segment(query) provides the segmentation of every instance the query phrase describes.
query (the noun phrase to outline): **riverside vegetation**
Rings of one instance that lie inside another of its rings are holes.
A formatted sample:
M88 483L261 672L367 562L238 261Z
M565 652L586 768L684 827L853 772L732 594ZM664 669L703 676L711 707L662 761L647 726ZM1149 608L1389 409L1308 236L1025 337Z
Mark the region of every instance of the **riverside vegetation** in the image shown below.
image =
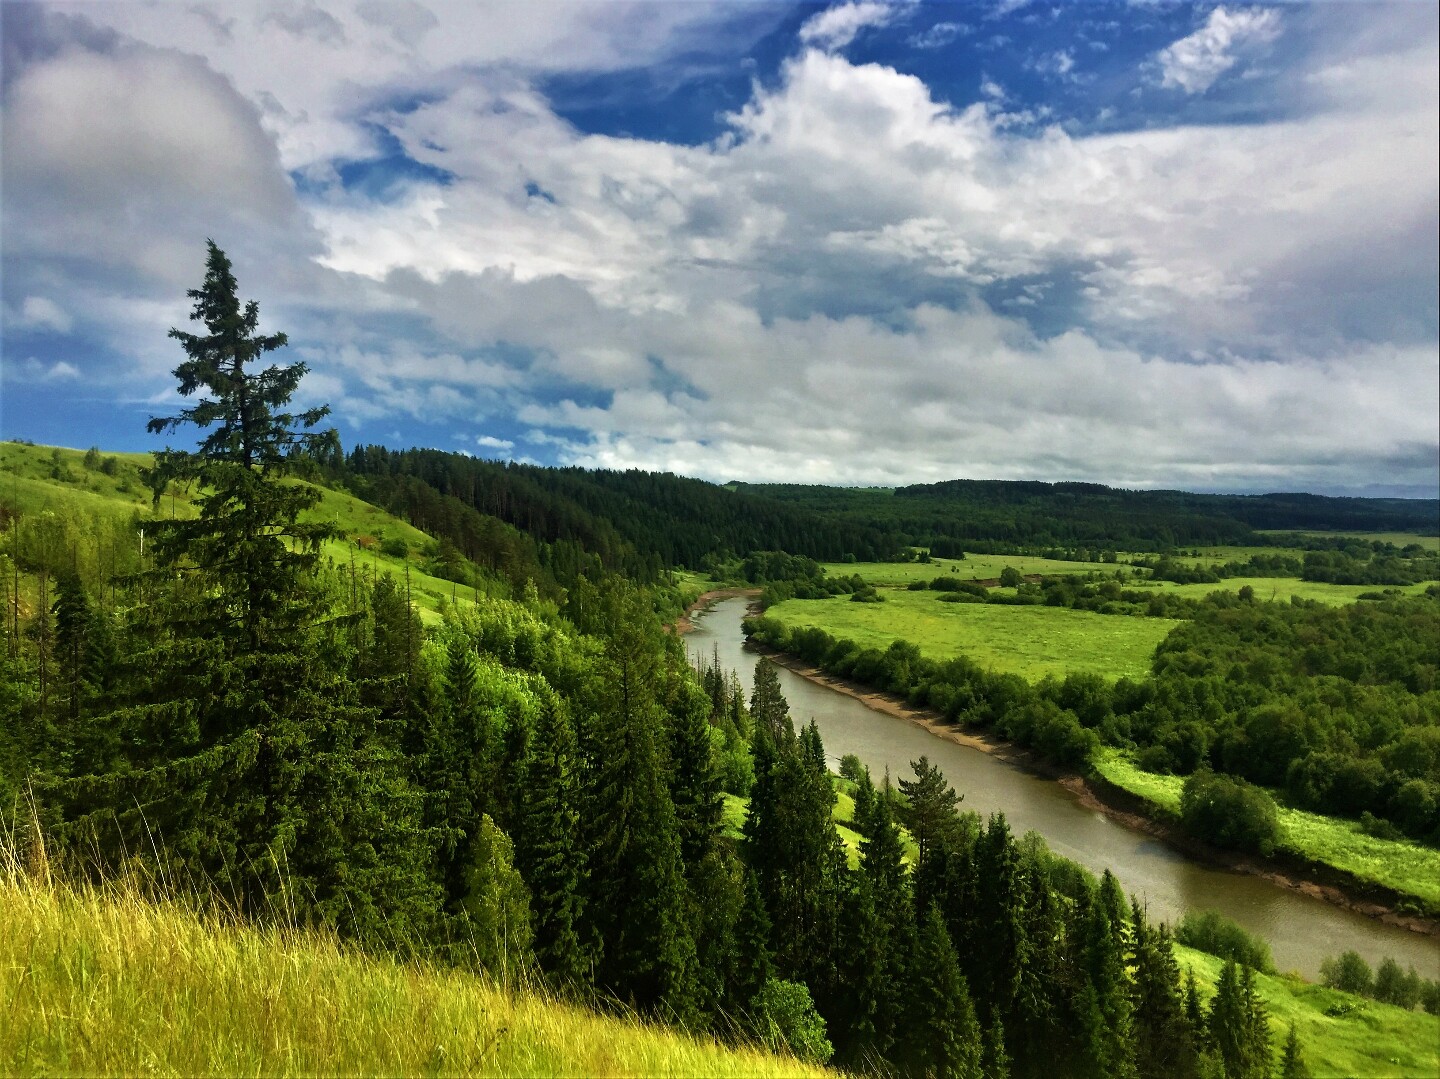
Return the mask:
M141 1067L405 1070L535 1066L556 1071L702 1068L683 1039L612 1058L554 1056L538 1026L588 1023L571 1004L862 1071L970 1075L1302 1075L1299 1023L1276 1029L1258 973L1234 963L1184 975L1169 933L1117 890L991 820L959 814L957 794L922 759L900 802L870 797L852 869L832 817L838 798L815 727L797 731L763 665L748 703L721 672L692 671L680 642L661 628L684 604L667 568L675 551L714 564L786 536L795 547L866 543L894 553L901 532L845 526L801 506L659 476L503 470L461 459L360 448L347 457L318 425L325 412L284 413L305 366L252 367L286 340L259 334L256 305L241 305L228 260L211 244L204 285L190 294L205 333L174 332L187 357L175 371L183 394L200 400L152 429L201 431L196 450L167 450L146 461L94 454L40 457L20 447L4 521L5 634L0 649L0 791L8 819L7 911L27 956L7 962L7 1070L126 1070ZM508 1017L506 1030L458 1021L451 1040L328 1042L296 1010L359 1007L398 1033L422 1001L443 1015L478 1006ZM178 1026L138 1012L152 997L136 968L176 964ZM250 1001L245 1023L216 1028L212 995L180 984L196 963L229 1000ZM738 838L727 832L722 786L750 798ZM713 513L721 528L686 548L686 518ZM355 497L401 512L406 524L376 516ZM159 1047L141 1050L125 1032L144 1028ZM136 504L134 476L151 491L151 511ZM513 994L528 984L566 1005ZM316 986L296 1008L294 985Z

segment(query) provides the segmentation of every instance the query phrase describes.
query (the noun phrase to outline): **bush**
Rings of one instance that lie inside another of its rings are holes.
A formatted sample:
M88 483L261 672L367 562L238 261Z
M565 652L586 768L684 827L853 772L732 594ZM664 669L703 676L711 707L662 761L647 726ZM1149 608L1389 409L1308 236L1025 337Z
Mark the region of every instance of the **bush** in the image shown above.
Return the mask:
M802 983L770 978L765 983L752 1005L757 1026L762 1039L772 1050L789 1052L802 1061L824 1064L833 1054L833 1047L827 1037L824 1020L815 1009L808 988Z
M1272 854L1280 838L1277 812L1273 799L1264 791L1244 781L1202 770L1188 777L1182 789L1181 815L1186 828L1196 836L1219 846L1268 856Z
M1274 965L1269 946L1264 940L1251 934L1236 922L1215 911L1188 912L1174 932L1175 939L1185 945L1266 973L1274 973Z
M1360 995L1369 996L1373 994L1374 986L1371 969L1364 959L1354 950L1343 952L1338 958L1328 958L1322 961L1320 971L1322 984L1328 987Z
M383 538L380 544L380 549L383 554L391 557L403 559L409 556L409 546L404 539L397 537Z

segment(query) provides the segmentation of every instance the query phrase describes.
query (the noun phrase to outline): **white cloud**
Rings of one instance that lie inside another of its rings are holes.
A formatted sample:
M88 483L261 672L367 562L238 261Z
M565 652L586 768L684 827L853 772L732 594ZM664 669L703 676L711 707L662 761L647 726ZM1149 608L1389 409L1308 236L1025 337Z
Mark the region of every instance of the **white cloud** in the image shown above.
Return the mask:
M1422 34L1357 51L1345 41L1320 51L1289 82L1299 105L1286 121L1075 136L1003 113L997 100L957 110L912 75L806 48L729 116L726 135L702 146L582 133L558 115L520 64L430 68L455 43L448 10L437 27L329 8L345 36L305 46L339 54L328 74L239 72L228 46L198 58L132 43L110 52L67 50L14 75L5 100L7 287L20 297L56 297L113 331L110 345L147 377L176 362L164 329L182 322L208 224L244 239L237 275L316 372L308 385L350 429L386 430L395 415L465 429L472 448L509 451L502 422L533 425L525 440L579 464L668 468L713 477L888 483L974 475L1216 485L1285 476L1335 484L1433 476L1437 413L1435 313L1436 46ZM448 185L412 181L383 202L338 190L297 198L284 173L293 161L332 168L327 131L355 136L357 114L392 135L408 156L454 176ZM295 35L247 9L235 16L235 50ZM59 251L93 251L94 265L71 290ZM209 158L188 171L184 132L204 121ZM395 87L424 69L414 100L393 106ZM528 57L521 26L507 24L515 54ZM549 42L570 41L575 23L546 29ZM144 109L103 90L119 84ZM608 45L575 52L602 62Z
M907 40L911 47L921 49L938 49L950 44L959 37L973 32L972 28L962 23L948 21L937 23L923 31L910 36Z
M78 380L81 376L80 371L73 365L65 361L57 361L48 364L34 357L29 357L21 363L14 365L7 375L20 383L52 383Z
M1211 10L1205 25L1190 35L1171 44L1157 55L1161 68L1161 84L1168 88L1178 88L1189 94L1201 93L1209 89L1217 79L1236 64L1241 53L1272 43L1281 34L1281 18L1278 11L1271 9L1246 9L1232 10L1219 6Z
M799 37L802 43L830 50L842 49L850 44L861 30L870 27L887 25L896 15L898 10L895 4L873 0L851 0L810 17L800 28Z
M45 330L60 334L68 334L72 328L73 321L69 314L51 299L39 296L28 296L23 299L19 312L7 313L5 321L14 328L29 330Z

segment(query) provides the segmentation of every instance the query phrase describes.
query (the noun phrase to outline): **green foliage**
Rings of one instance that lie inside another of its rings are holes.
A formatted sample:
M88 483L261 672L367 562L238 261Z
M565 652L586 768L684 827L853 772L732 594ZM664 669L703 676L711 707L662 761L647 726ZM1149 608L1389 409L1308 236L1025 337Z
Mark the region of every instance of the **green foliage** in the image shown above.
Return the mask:
M1180 807L1182 821L1191 834L1222 847L1266 855L1272 854L1280 837L1274 801L1265 791L1243 781L1203 770L1187 778L1182 791Z
M787 1052L803 1062L823 1064L833 1055L833 1048L827 1037L824 1021L815 1010L809 991L804 984L769 977L753 1001L753 1009L762 1032L762 1040L774 1050Z
M465 881L466 893L462 902L467 940L475 963L506 986L523 977L532 964L529 889L514 865L514 848L512 842L488 816L483 816L471 844Z
M1227 960L1267 973L1274 973L1274 967L1268 944L1262 939L1251 934L1240 925L1219 912L1206 910L1188 912L1173 933L1178 942Z

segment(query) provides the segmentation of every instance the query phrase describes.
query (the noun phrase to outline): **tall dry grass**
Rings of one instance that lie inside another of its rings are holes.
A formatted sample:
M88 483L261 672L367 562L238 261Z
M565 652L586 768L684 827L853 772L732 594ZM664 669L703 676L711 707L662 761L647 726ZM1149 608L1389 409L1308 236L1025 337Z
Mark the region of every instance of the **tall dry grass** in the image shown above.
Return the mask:
M242 925L174 902L149 902L138 885L74 886L55 879L38 844L30 844L27 865L8 842L0 852L0 1072L9 1074L200 1075L364 1074L769 1076L825 1073L792 1060L729 1047L630 1019L597 1015L533 992L508 992L478 977L417 963L404 963L358 954L323 934Z

